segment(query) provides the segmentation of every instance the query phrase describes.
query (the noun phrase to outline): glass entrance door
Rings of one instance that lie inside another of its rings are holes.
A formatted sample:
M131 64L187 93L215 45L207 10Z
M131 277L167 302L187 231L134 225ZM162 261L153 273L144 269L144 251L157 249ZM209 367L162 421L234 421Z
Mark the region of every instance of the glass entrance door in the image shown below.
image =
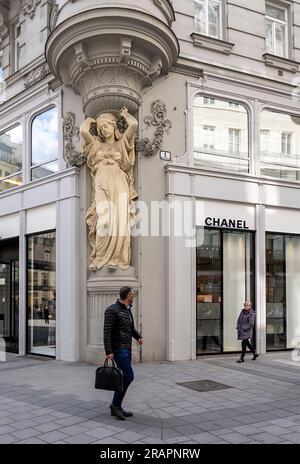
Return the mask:
M11 260L9 261L0 261L0 339L2 339L1 345L5 347L5 352L15 353L19 353L19 268L18 261Z
M27 352L33 354L37 354L55 357L56 353L56 249L55 232L49 232L33 235L27 237Z
M236 324L238 316L243 306L244 301L251 300L254 308L254 236L252 232L205 228L203 241L197 245L197 275L196 279L197 295L197 325L197 354L237 351L240 349L240 343L236 338Z

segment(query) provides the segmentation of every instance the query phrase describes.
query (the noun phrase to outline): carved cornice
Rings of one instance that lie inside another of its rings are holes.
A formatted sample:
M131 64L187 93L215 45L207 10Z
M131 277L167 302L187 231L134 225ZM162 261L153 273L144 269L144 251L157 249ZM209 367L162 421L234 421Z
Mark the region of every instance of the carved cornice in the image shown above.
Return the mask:
M74 136L79 139L79 128L75 124L75 114L71 112L67 112L64 119L63 130L63 135L65 143L64 152L64 159L67 164L72 167L76 166L77 167L81 167L85 163L86 159L84 154L76 150L73 141Z
M37 6L41 3L41 0L20 0L22 9L24 15L29 15L30 18L33 18L35 15L36 10Z
M40 66L31 71L31 72L24 77L24 84L25 88L27 88L34 84L45 77L51 73L51 72L47 63L45 63Z
M155 156L161 148L163 143L164 133L169 134L172 124L170 120L166 119L167 111L165 103L158 99L153 101L151 105L151 115L149 115L144 118L144 122L147 128L151 127L156 127L154 134L154 138L152 142L147 138L136 140L136 145L137 151L139 151L146 157Z

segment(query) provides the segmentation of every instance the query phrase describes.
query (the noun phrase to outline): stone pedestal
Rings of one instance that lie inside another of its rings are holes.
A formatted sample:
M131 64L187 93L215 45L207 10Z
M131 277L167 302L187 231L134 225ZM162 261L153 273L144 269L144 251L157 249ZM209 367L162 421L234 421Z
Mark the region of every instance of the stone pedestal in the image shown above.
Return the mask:
M132 267L124 271L118 268L116 271L111 271L106 268L101 269L95 272L90 272L87 281L87 339L88 361L94 363L99 363L101 359L105 356L103 340L103 331L104 315L105 309L119 298L119 291L121 287L127 285L133 288L136 294L132 311L137 330L141 331L141 320L139 308L139 283L136 277L134 268ZM133 352L133 362L140 362L140 348L134 339L132 344Z

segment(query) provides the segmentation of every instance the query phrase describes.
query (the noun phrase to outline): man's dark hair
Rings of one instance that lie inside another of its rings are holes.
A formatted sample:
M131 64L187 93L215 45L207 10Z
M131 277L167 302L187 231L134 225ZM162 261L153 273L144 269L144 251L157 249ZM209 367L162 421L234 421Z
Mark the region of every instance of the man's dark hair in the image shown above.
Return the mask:
M120 289L119 294L121 300L125 300L126 299L128 295L132 290L130 287L126 286L125 286Z

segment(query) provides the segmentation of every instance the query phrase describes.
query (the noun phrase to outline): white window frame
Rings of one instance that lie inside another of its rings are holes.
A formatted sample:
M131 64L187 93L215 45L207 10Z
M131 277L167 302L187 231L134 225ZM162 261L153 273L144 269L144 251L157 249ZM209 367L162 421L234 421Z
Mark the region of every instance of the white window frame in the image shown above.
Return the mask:
M208 143L203 143L203 150L209 152L213 152L215 149L215 140L216 126L212 126L206 124L202 126L203 130L203 137L205 133L205 138ZM213 140L213 143L210 143L211 139Z
M270 134L270 130L268 129L260 129L259 137L259 141L260 153L268 153L269 151ZM262 135L266 135L266 150L262 150Z
M10 47L10 59L11 61L10 66L10 70L12 74L20 69L20 48L21 30L21 26L18 20L11 23L11 27L10 38L11 42Z
M223 17L224 13L223 8L223 0L194 0L195 2L195 7L194 20L196 31L199 32L197 26L196 28L197 23L196 14L196 5L201 3L202 5L202 1L204 1L205 7L204 6L205 14L204 31L203 35L210 37L214 37L213 38L222 40L223 36ZM209 4L210 2L219 4L220 8L219 9L220 13L219 18L219 23L218 25L219 29L218 33L220 34L216 35L209 34Z
M292 146L293 132L283 131L281 133L281 154L286 155L291 155L292 153ZM282 150L283 144L283 136L285 136L285 140L284 143L285 147L285 151ZM288 144L289 146L289 151L288 148Z
M2 171L3 176L0 180L0 183L4 182L18 175L21 179L21 183L11 187L10 189L5 189L7 190L0 191L0 194L4 192L6 192L14 188L24 185L24 126L23 121L19 120L17 120L15 124L11 125L9 125L5 128L3 128L0 132L0 136L19 126L21 126L22 132L22 151L21 156L22 162L22 166L21 170L5 175L5 167L3 167L3 173Z
M51 105L48 105L41 109L37 112L33 113L30 118L29 125L30 137L27 138L30 144L29 153L30 153L29 164L29 177L28 182L32 182L37 179L32 179L32 173L33 169L49 164L53 162L57 161L58 165L58 173L62 170L60 163L60 155L59 157L60 149L60 124L59 107L54 101ZM40 115L54 108L57 110L57 115L58 123L57 127L58 145L58 152L57 157L53 158L38 164L32 165L32 143L33 139L32 135L33 127L34 120ZM43 177L38 180L43 178Z
M283 25L285 30L285 48L283 58L288 58L289 54L289 37L290 39L289 29L290 25L289 20L289 5L286 5L278 3L267 1L265 6L269 5L273 7L284 11L285 19L284 21L275 18L267 15L267 12L265 15L266 25L269 21L272 25L272 29L273 47L271 52L267 51L269 53L275 56L281 56L276 53L276 39L275 41L276 33L276 24Z
M241 129L235 128L228 128L228 152L234 154L240 153L241 143ZM238 149L237 151L235 148L236 146ZM238 137L235 139L236 135Z

